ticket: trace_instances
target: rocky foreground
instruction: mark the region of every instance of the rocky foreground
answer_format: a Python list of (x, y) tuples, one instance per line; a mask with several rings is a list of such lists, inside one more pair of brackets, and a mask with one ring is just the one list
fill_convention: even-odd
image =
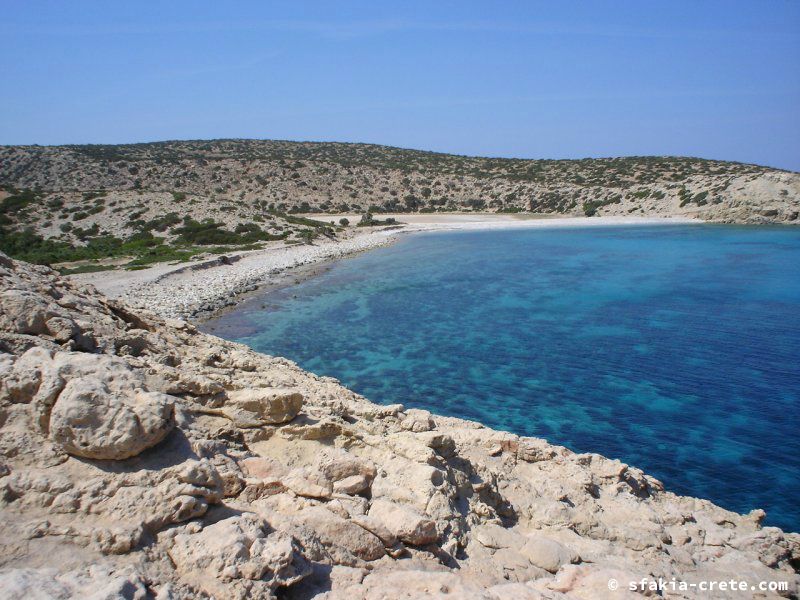
[[(191, 324), (142, 313), (62, 278), (47, 268), (28, 265), (0, 255), (0, 564), (0, 596), (11, 598), (412, 598), (421, 597), (547, 599), (640, 597), (627, 583), (673, 578), (690, 584), (705, 581), (787, 582), (786, 597), (796, 596), (800, 587), (800, 536), (761, 526), (763, 511), (738, 516), (701, 499), (675, 496), (640, 470), (594, 454), (577, 454), (537, 439), (491, 430), (471, 421), (434, 416), (424, 411), (373, 404), (330, 379), (308, 374), (286, 359), (267, 356), (197, 331)], [(663, 592), (666, 597), (773, 597), (769, 591), (702, 592)], [(621, 589), (609, 590), (613, 578)]]

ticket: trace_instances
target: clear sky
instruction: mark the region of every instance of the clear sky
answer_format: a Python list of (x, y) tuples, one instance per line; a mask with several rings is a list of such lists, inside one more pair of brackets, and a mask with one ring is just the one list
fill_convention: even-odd
[(106, 143), (232, 137), (369, 142), (466, 154), (544, 158), (634, 155), (686, 155), (745, 161), (800, 171), (800, 2), (792, 0), (532, 2), (440, 2), (329, 2), (76, 1), (0, 0), (0, 144)]

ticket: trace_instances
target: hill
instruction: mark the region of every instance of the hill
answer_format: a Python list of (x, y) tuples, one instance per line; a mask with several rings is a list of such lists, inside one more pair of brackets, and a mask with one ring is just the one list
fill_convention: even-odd
[(38, 263), (123, 254), (140, 256), (143, 263), (180, 253), (197, 252), (197, 245), (249, 245), (271, 240), (308, 241), (318, 234), (335, 235), (335, 231), (297, 217), (301, 213), (376, 213), (477, 211), (582, 215), (689, 216), (716, 222), (755, 223), (797, 223), (800, 210), (800, 174), (747, 164), (678, 157), (637, 157), (570, 160), (533, 160), (469, 157), (364, 144), (240, 140), (178, 141), (126, 145), (0, 146), (0, 226), (4, 228), (4, 251)]

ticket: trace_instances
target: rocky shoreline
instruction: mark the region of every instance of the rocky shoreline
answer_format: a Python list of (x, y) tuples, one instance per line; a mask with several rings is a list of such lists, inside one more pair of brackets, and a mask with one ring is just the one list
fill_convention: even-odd
[(167, 273), (150, 282), (134, 286), (125, 292), (121, 299), (133, 307), (150, 310), (167, 317), (202, 320), (238, 303), (243, 296), (266, 285), (281, 286), (290, 278), (296, 278), (301, 268), (317, 265), (390, 244), (393, 240), (391, 232), (379, 231), (366, 233), (342, 240), (321, 242), (314, 245), (295, 245), (272, 249), (266, 252), (245, 253), (235, 256), (235, 262), (219, 263), (217, 258), (206, 268)]
[[(183, 320), (164, 318), (105, 297), (47, 269), (0, 257), (0, 561), (0, 596), (62, 598), (242, 599), (247, 598), (430, 598), (566, 600), (652, 596), (659, 579), (686, 586), (663, 595), (676, 598), (751, 598), (796, 597), (800, 588), (800, 535), (762, 526), (763, 510), (740, 516), (701, 499), (677, 496), (637, 468), (594, 454), (578, 454), (540, 440), (489, 429), (477, 423), (393, 405), (376, 405), (329, 378), (314, 376), (285, 359), (267, 356), (201, 332)], [(754, 591), (703, 592), (702, 583), (733, 580)], [(763, 581), (782, 589), (759, 591)]]

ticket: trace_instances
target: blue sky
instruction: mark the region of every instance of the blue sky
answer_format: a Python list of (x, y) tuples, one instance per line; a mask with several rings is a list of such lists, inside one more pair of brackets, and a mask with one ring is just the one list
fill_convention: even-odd
[(466, 154), (544, 158), (635, 155), (686, 155), (745, 161), (800, 171), (800, 3), (789, 0), (754, 1), (452, 2), (62, 2), (0, 0), (0, 86), (0, 144), (110, 143), (159, 140), (235, 137), (369, 142)]

